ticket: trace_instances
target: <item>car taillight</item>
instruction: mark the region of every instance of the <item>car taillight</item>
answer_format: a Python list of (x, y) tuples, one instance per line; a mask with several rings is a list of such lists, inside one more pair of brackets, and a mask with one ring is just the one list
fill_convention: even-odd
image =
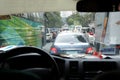
[(94, 51), (92, 47), (89, 47), (88, 49), (87, 47), (86, 54), (90, 54), (97, 57), (101, 59), (103, 58), (102, 53)]
[(120, 45), (117, 45), (116, 48), (120, 49)]
[(98, 52), (93, 52), (93, 56), (99, 57), (101, 60), (103, 58), (102, 53)]
[(93, 32), (89, 32), (90, 35), (94, 35), (94, 33)]
[(92, 54), (93, 53), (93, 49), (94, 48), (90, 47), (86, 49), (86, 54), (90, 54), (88, 53)]
[(57, 49), (54, 47), (52, 47), (51, 50), (52, 53), (57, 53)]

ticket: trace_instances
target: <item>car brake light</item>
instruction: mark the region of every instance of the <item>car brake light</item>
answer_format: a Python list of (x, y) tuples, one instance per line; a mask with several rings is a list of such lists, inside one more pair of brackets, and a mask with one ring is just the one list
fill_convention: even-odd
[(93, 56), (96, 56), (100, 58), (101, 60), (103, 58), (102, 53), (98, 52), (93, 52)]
[(93, 53), (93, 49), (94, 48), (90, 47), (86, 49), (86, 54)]
[(93, 52), (93, 48), (91, 47), (89, 47), (88, 49), (87, 47), (86, 54), (90, 54), (94, 56), (99, 57), (101, 60), (103, 58), (102, 53), (94, 51)]
[(90, 35), (93, 35), (93, 32), (89, 32)]
[(57, 53), (57, 49), (54, 47), (52, 47), (51, 50), (52, 53)]
[(120, 45), (117, 45), (116, 48), (120, 49)]

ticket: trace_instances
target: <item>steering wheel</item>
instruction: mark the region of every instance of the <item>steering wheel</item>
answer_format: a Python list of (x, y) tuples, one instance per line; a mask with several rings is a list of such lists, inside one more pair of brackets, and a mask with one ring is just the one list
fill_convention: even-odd
[[(42, 56), (42, 60), (43, 58), (45, 63), (47, 60), (47, 64), (48, 63), (51, 65), (49, 66), (51, 71), (50, 72), (52, 73), (50, 73), (52, 77), (53, 78), (49, 80), (58, 80), (59, 76), (59, 69), (56, 62), (55, 61), (49, 54), (38, 48), (29, 46), (25, 47), (27, 46), (21, 46), (23, 47), (18, 47), (5, 51), (5, 52), (0, 54), (0, 63), (3, 63), (8, 59), (15, 56), (19, 55), (33, 53), (37, 53), (41, 58)], [(28, 72), (32, 72), (38, 75), (39, 75), (39, 71), (41, 74), (41, 71), (44, 72), (44, 68), (28, 68), (30, 69), (26, 69), (22, 71)], [(48, 70), (50, 69), (45, 69), (45, 71)]]

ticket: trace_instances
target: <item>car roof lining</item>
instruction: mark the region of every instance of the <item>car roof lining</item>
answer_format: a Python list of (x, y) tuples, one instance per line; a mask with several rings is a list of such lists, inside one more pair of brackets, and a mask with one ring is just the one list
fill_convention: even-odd
[(0, 15), (14, 14), (19, 13), (33, 12), (48, 11), (74, 11), (76, 10), (76, 6), (77, 0), (0, 0)]

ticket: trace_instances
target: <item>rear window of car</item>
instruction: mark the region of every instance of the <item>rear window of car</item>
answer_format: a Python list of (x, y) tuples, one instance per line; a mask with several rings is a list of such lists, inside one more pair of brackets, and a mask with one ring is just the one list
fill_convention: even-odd
[(58, 35), (55, 41), (55, 43), (82, 43), (80, 42), (84, 43), (87, 42), (85, 38), (81, 35)]

